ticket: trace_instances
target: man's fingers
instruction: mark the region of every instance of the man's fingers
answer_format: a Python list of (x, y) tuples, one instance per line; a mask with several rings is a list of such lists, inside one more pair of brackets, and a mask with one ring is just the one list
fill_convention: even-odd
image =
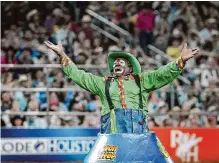
[(48, 41), (46, 41), (44, 42), (47, 47), (57, 53), (59, 56), (62, 55), (63, 52), (64, 54), (63, 49), (61, 42), (58, 42), (58, 45), (54, 45), (54, 44)]
[(187, 44), (186, 42), (183, 46), (183, 49), (187, 49)]
[(193, 55), (197, 54), (199, 51), (199, 49), (197, 49), (193, 51), (192, 54)]
[(194, 49), (196, 50), (192, 50), (192, 52), (199, 52), (199, 49)]
[(54, 45), (52, 42), (48, 41), (45, 41), (52, 45)]
[(54, 50), (55, 48), (54, 44), (50, 43), (52, 42), (46, 41), (44, 42), (47, 47), (50, 48)]
[(44, 41), (44, 42), (49, 48), (51, 45), (52, 44), (48, 41)]
[(45, 41), (44, 43), (48, 45), (55, 45), (53, 43), (49, 41)]
[(48, 47), (50, 48), (51, 45), (45, 41), (44, 44)]
[(61, 41), (58, 41), (58, 44), (59, 48), (62, 48), (62, 44)]
[(199, 48), (193, 48), (192, 51), (199, 50)]
[(61, 41), (58, 41), (58, 45), (61, 46), (59, 45), (63, 46), (62, 45)]

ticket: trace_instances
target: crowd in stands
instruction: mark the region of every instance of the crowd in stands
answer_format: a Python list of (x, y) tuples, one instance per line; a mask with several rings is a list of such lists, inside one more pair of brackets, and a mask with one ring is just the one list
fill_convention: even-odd
[[(67, 54), (73, 62), (79, 65), (107, 65), (107, 52), (112, 51), (128, 51), (137, 57), (143, 66), (150, 65), (149, 67), (160, 67), (152, 64), (143, 58), (146, 56), (162, 64), (167, 64), (167, 60), (148, 48), (149, 43), (165, 53), (170, 58), (175, 59), (179, 57), (183, 43), (187, 42), (190, 48), (199, 47), (201, 53), (188, 63), (181, 75), (191, 83), (187, 84), (177, 78), (173, 83), (151, 93), (149, 100), (148, 109), (150, 114), (161, 114), (148, 117), (150, 127), (219, 127), (219, 90), (219, 7), (219, 2), (152, 2), (121, 2), (117, 1), (97, 2), (93, 1), (87, 2), (58, 2), (54, 1), (44, 2), (22, 1), (24, 2), (1, 2), (2, 15), (1, 34), (1, 64), (60, 64), (60, 59), (50, 50), (45, 46), (44, 41), (48, 40), (56, 44), (60, 39)], [(1, 91), (1, 125), (8, 127), (31, 127), (40, 128), (64, 126), (69, 127), (99, 127), (101, 105), (98, 97), (83, 90), (76, 91), (62, 92), (42, 92)], [(15, 68), (1, 67), (1, 88), (44, 88), (48, 86), (52, 88), (69, 88), (74, 86), (73, 82), (66, 78), (60, 68)], [(82, 115), (74, 116), (53, 115), (48, 118), (44, 115), (32, 116), (10, 115), (10, 113), (31, 111), (36, 112), (46, 112), (48, 104), (51, 112), (92, 112), (89, 116)], [(129, 36), (120, 33), (86, 13), (86, 9), (90, 9), (109, 21), (129, 32)], [(116, 43), (93, 28), (92, 23), (119, 39)], [(86, 70), (99, 75), (104, 75), (107, 69), (98, 69)], [(204, 112), (208, 112), (208, 115), (199, 115)], [(139, 45), (143, 53), (139, 51)], [(183, 115), (179, 113), (190, 113)], [(170, 112), (175, 114), (166, 114)]]

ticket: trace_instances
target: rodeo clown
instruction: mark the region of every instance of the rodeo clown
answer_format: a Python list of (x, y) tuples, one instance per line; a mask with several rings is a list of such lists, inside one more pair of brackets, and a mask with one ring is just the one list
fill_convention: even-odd
[(171, 62), (164, 66), (154, 71), (148, 72), (142, 72), (141, 67), (137, 59), (132, 54), (125, 52), (110, 52), (108, 55), (108, 68), (112, 76), (104, 77), (99, 77), (78, 69), (74, 63), (65, 55), (61, 42), (55, 45), (48, 41), (44, 43), (57, 54), (61, 59), (61, 65), (64, 73), (78, 85), (88, 91), (100, 97), (102, 103), (101, 118), (101, 129), (96, 141), (91, 150), (85, 159), (83, 163), (100, 163), (104, 162), (125, 163), (168, 163), (173, 162), (163, 146), (155, 134), (155, 133), (149, 131), (147, 123), (148, 110), (147, 106), (149, 93), (154, 90), (162, 87), (170, 83), (179, 75), (187, 61), (199, 52), (199, 48), (189, 49), (185, 43), (181, 52), (181, 56), (175, 61)]

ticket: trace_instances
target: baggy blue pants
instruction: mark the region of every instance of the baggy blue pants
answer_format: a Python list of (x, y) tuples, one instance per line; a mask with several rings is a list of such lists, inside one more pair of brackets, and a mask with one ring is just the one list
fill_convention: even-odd
[[(116, 117), (116, 126), (119, 134), (120, 133), (141, 133), (146, 132), (148, 131), (147, 122), (145, 119), (145, 118), (142, 111), (141, 110), (131, 109), (116, 109), (114, 110)], [(110, 119), (110, 115), (109, 113), (101, 117), (101, 133), (106, 133), (106, 134), (110, 133), (111, 125)]]
[(157, 137), (154, 133), (149, 132), (145, 119), (141, 110), (129, 109), (115, 109), (116, 121), (116, 125), (118, 133), (114, 134), (110, 134), (110, 129), (111, 125), (110, 120), (110, 116), (111, 115), (107, 114), (101, 117), (101, 132), (98, 137), (94, 145), (84, 161), (84, 163), (173, 163), (173, 162), (163, 146)]

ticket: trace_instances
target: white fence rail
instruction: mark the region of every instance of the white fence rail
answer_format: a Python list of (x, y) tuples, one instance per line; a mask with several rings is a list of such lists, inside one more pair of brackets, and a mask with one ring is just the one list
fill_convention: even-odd
[[(80, 91), (82, 90), (80, 87), (76, 86), (68, 88), (49, 88), (48, 82), (47, 81), (47, 86), (43, 88), (13, 88), (1, 87), (1, 92), (4, 91), (8, 91), (13, 92), (17, 91), (32, 92), (44, 91), (47, 92), (47, 101), (49, 101), (49, 92), (57, 92), (76, 91)], [(23, 115), (45, 115), (47, 118), (47, 123), (49, 128), (50, 124), (50, 115), (70, 115), (74, 116), (79, 115), (86, 115), (91, 114), (93, 113), (79, 112), (50, 112), (50, 107), (48, 104), (47, 107), (46, 112), (33, 112), (35, 113), (27, 112), (23, 112), (11, 113), (3, 112), (0, 114), (5, 114), (16, 115), (14, 114)], [(27, 68), (25, 69), (31, 68), (29, 69), (38, 68), (46, 68), (46, 72), (47, 78), (48, 80), (48, 74), (49, 76), (48, 69), (51, 68), (60, 68), (60, 65), (58, 64), (25, 64), (21, 65), (13, 64), (2, 64), (1, 67), (14, 68)], [(80, 68), (91, 69), (98, 69), (107, 68), (107, 66), (105, 65), (76, 65)], [(180, 113), (180, 115), (189, 115), (192, 113)], [(204, 115), (208, 115), (211, 113), (206, 113), (208, 112), (204, 113), (200, 113), (200, 114)], [(215, 91), (219, 91), (219, 88), (215, 89), (214, 90)], [(154, 116), (157, 114), (150, 114), (150, 116)], [(168, 113), (170, 115), (175, 114), (177, 113)], [(209, 89), (208, 89), (205, 90), (208, 91), (213, 91)], [(179, 113), (176, 114), (179, 115)]]
[(48, 116), (46, 115), (51, 116), (55, 115), (58, 116), (66, 116), (64, 115), (68, 116), (66, 115), (75, 116), (85, 116), (90, 115), (95, 113), (89, 112), (47, 112), (49, 113), (45, 112), (36, 111), (32, 112), (34, 111), (28, 111), (26, 112), (3, 112), (0, 114), (5, 115), (14, 115), (29, 116)]
[[(52, 92), (62, 92), (75, 91), (73, 92), (78, 91), (87, 91), (83, 89), (78, 86), (73, 86), (75, 87), (61, 88), (45, 88), (47, 87), (41, 88), (13, 88), (1, 87), (1, 92), (5, 91), (10, 92), (14, 92), (18, 91), (25, 92), (47, 92), (45, 91)], [(219, 88), (216, 88), (212, 90), (213, 89), (206, 88), (205, 91), (208, 92), (219, 92)], [(193, 91), (198, 91), (197, 89), (193, 89)], [(168, 90), (167, 91), (168, 93)]]
[(80, 91), (84, 90), (84, 91), (86, 90), (79, 88), (81, 87), (76, 86), (75, 87), (65, 88), (44, 88), (46, 87), (42, 88), (9, 88), (3, 87), (2, 86), (1, 91), (14, 92), (18, 91), (27, 92), (47, 92), (45, 91), (54, 92), (61, 92), (76, 91)]
[[(61, 68), (61, 65), (59, 64), (1, 64), (1, 67), (10, 68)], [(107, 65), (106, 64), (102, 65), (95, 65), (88, 64), (84, 65), (77, 65), (78, 68), (87, 69), (102, 69), (107, 68)]]
[(127, 36), (128, 36), (132, 35), (127, 31), (118, 26), (111, 22), (106, 19), (100, 15), (89, 9), (86, 9), (86, 12), (90, 15), (94, 17), (104, 23), (115, 29), (121, 33)]
[[(93, 114), (96, 114), (93, 112), (47, 112), (49, 113), (43, 112), (38, 112), (40, 111), (35, 112), (31, 111), (26, 111), (28, 112), (3, 112), (0, 114), (5, 115), (14, 115), (31, 116), (45, 116), (49, 115), (50, 116), (54, 115), (59, 116), (66, 116), (64, 115), (73, 116), (85, 116)], [(199, 116), (203, 115), (204, 116), (213, 115), (217, 116), (219, 113), (218, 111), (214, 111), (216, 112), (201, 112), (197, 113), (185, 112), (169, 112), (164, 114), (160, 113), (149, 113), (149, 116), (162, 116), (166, 115), (175, 116), (175, 115), (180, 116), (195, 115), (199, 115)]]

